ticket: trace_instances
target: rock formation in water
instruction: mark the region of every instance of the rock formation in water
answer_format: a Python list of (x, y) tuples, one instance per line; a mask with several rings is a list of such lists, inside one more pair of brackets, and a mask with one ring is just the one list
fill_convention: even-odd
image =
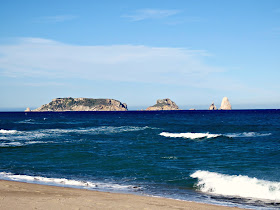
[(32, 111), (127, 111), (127, 106), (125, 103), (121, 103), (120, 101), (112, 99), (103, 99), (81, 98), (73, 98), (70, 97), (66, 98), (59, 98), (53, 99), (50, 103), (43, 105), (40, 107)]
[(220, 110), (231, 110), (232, 108), (230, 103), (227, 97), (224, 97), (221, 104)]
[(28, 106), (25, 111), (26, 112), (30, 112), (31, 110)]
[(216, 105), (215, 107), (214, 102), (210, 105), (209, 110), (217, 110)]
[(179, 110), (179, 107), (174, 103), (176, 102), (174, 102), (167, 98), (168, 99), (160, 99), (156, 101), (158, 102), (154, 105), (147, 108), (146, 110), (150, 111), (159, 110)]

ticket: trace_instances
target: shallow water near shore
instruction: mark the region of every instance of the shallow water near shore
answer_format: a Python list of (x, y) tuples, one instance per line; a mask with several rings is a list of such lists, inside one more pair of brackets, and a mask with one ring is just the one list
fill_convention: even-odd
[(6, 112), (0, 113), (0, 179), (14, 180), (27, 182), (90, 189), (103, 191), (124, 192), (157, 196), (216, 204), (261, 209), (280, 208), (280, 110), (233, 110), (231, 111), (155, 111), (147, 112), (143, 111), (113, 112), (44, 112), (40, 113)]

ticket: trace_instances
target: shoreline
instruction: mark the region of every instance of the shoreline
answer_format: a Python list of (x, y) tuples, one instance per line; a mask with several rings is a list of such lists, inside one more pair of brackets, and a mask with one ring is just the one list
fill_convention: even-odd
[(199, 209), (205, 209), (210, 210), (219, 209), (223, 210), (240, 209), (236, 207), (221, 206), (209, 204), (187, 201), (158, 197), (152, 197), (141, 195), (106, 192), (83, 189), (53, 186), (30, 183), (15, 181), (0, 180), (0, 209), (17, 209), (21, 210), (28, 209), (71, 209), (113, 209), (111, 210), (127, 209), (190, 209), (194, 210)]

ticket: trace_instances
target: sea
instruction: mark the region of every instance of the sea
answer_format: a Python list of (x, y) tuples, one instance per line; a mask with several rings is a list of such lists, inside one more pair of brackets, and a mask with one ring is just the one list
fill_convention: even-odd
[(135, 111), (113, 112), (0, 112), (0, 179), (84, 189), (110, 192), (115, 193), (125, 193), (161, 197), (205, 203), (253, 209), (280, 209), (280, 110), (195, 110), (179, 111)]

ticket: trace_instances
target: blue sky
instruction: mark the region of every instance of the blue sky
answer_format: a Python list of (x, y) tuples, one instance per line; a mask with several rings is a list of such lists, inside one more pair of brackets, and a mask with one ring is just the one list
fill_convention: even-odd
[(227, 95), (234, 108), (280, 108), (280, 1), (274, 0), (194, 1), (187, 0), (159, 1), (96, 1), (92, 0), (70, 1), (41, 1), (35, 0), (15, 1), (1, 1), (0, 6), (0, 110), (17, 109), (28, 107), (37, 107), (59, 97), (70, 97), (113, 98), (126, 103), (130, 109), (144, 108), (154, 104), (158, 98), (170, 98), (182, 108), (190, 108), (207, 109), (213, 101), (219, 107), (223, 97)]

